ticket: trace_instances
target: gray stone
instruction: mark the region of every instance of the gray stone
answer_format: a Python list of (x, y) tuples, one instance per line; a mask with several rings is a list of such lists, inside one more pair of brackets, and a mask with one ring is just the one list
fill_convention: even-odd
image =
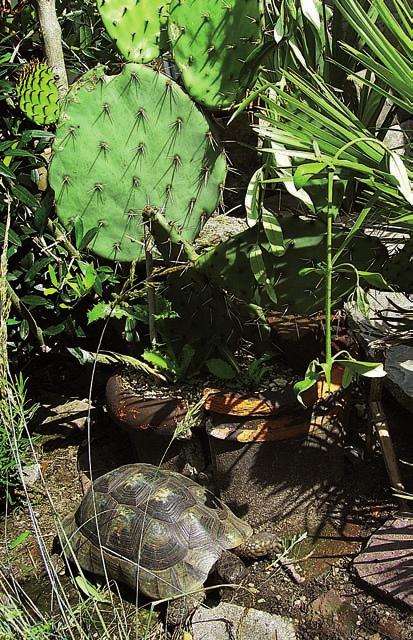
[(243, 640), (296, 640), (296, 633), (291, 620), (277, 615), (273, 615), (263, 611), (248, 608), (229, 603), (221, 602), (217, 607), (210, 609), (202, 607), (195, 612), (192, 621), (192, 634), (193, 640), (232, 640), (237, 637)]
[[(86, 399), (67, 399), (55, 397), (51, 402), (42, 404), (35, 417), (36, 423), (42, 427), (42, 430), (54, 433), (63, 432), (83, 431), (87, 426), (89, 412), (89, 401)], [(94, 409), (93, 404), (90, 408), (92, 414)]]
[(29, 487), (33, 486), (37, 483), (40, 478), (41, 471), (41, 467), (39, 463), (33, 463), (35, 464), (25, 465), (22, 468), (22, 472), (24, 483)]
[(392, 392), (398, 400), (409, 410), (413, 411), (413, 345), (405, 344), (391, 346), (388, 350), (385, 363), (385, 367), (389, 380), (395, 387)]
[(392, 150), (396, 150), (402, 155), (404, 155), (404, 149), (406, 142), (405, 136), (401, 127), (397, 124), (393, 124), (388, 130), (384, 139), (384, 143), (388, 148)]
[(371, 536), (366, 547), (354, 560), (354, 568), (361, 579), (383, 595), (392, 598), (413, 608), (413, 516), (405, 514), (405, 517), (401, 516), (391, 518)]
[(409, 312), (413, 313), (413, 297), (398, 293), (370, 290), (368, 294), (369, 311), (366, 317), (352, 304), (345, 305), (349, 315), (352, 328), (362, 340), (369, 356), (373, 359), (375, 358), (375, 349), (382, 344), (387, 345), (384, 367), (387, 375), (384, 381), (387, 388), (404, 407), (413, 412), (413, 346), (407, 342), (402, 341), (403, 335), (408, 336), (410, 329), (403, 330), (403, 317), (397, 312), (397, 306)]

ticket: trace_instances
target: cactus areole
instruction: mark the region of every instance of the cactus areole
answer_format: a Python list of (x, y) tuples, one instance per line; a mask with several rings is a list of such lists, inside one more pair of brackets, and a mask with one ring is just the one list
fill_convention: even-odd
[(250, 61), (246, 62), (262, 42), (263, 36), (263, 3), (259, 0), (211, 0), (204, 2), (197, 0), (171, 0), (168, 28), (174, 59), (182, 75), (182, 79), (186, 89), (193, 99), (209, 108), (221, 109), (230, 107), (244, 96), (248, 88), (254, 83), (256, 74)]
[(81, 216), (85, 233), (90, 229), (97, 228), (97, 233), (90, 246), (95, 253), (109, 259), (124, 261), (144, 259), (144, 233), (142, 215), (147, 207), (157, 209), (179, 229), (184, 239), (191, 241), (198, 235), (202, 222), (215, 210), (223, 190), (226, 173), (225, 157), (213, 136), (206, 119), (180, 87), (169, 78), (145, 66), (132, 63), (126, 65), (118, 76), (106, 76), (104, 68), (100, 67), (86, 74), (69, 92), (66, 104), (62, 111), (53, 148), (54, 153), (50, 169), (50, 183), (55, 192), (56, 208), (61, 221), (69, 228)]

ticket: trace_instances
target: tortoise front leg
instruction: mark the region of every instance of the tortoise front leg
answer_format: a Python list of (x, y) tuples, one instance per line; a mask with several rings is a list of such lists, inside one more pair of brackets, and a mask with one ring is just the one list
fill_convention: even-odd
[(202, 590), (194, 594), (187, 595), (168, 601), (167, 610), (166, 623), (168, 627), (172, 627), (183, 626), (185, 622), (204, 601), (206, 597), (206, 591)]
[(241, 558), (230, 551), (223, 551), (220, 558), (216, 561), (215, 570), (221, 582), (226, 583), (235, 584), (239, 583), (246, 573), (246, 568)]

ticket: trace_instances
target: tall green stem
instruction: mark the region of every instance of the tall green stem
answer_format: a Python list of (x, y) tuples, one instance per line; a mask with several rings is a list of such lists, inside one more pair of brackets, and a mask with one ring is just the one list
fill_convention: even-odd
[(333, 268), (332, 259), (332, 246), (333, 224), (334, 213), (333, 204), (333, 184), (334, 172), (330, 168), (328, 175), (328, 207), (327, 230), (326, 264), (325, 283), (325, 312), (326, 316), (325, 321), (325, 350), (327, 369), (327, 378), (328, 390), (330, 387), (331, 377), (332, 355), (331, 335), (332, 279)]

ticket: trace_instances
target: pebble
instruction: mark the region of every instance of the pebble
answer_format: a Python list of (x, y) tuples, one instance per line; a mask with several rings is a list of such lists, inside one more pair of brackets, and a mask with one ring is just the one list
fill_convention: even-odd
[(274, 383), (280, 388), (283, 388), (287, 386), (288, 382), (288, 380), (284, 378), (279, 377), (274, 379)]

